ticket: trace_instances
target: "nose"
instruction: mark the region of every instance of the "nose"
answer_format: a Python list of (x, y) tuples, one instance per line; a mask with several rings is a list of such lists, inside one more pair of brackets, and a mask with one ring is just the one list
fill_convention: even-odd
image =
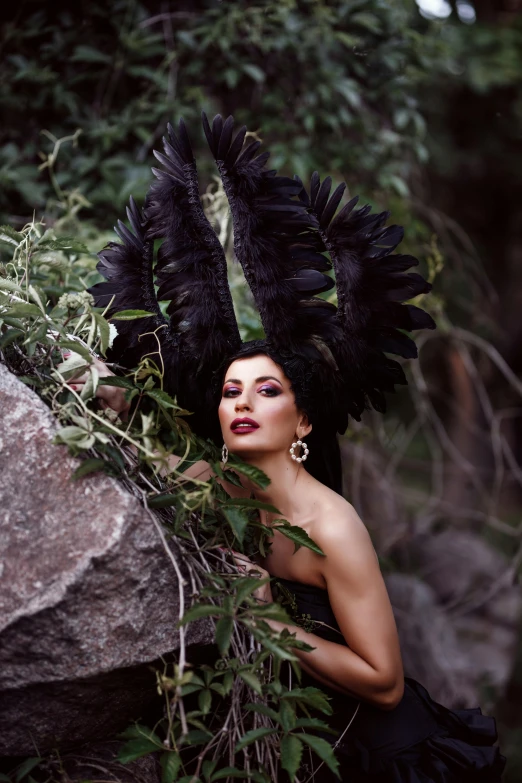
[(246, 411), (252, 411), (251, 405), (247, 396), (244, 391), (240, 396), (236, 397), (235, 407), (235, 411), (239, 413)]

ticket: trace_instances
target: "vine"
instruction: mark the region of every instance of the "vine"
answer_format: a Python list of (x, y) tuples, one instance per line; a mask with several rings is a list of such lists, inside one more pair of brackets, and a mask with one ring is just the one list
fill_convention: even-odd
[[(157, 689), (164, 697), (163, 715), (153, 728), (135, 724), (125, 731), (118, 759), (124, 764), (148, 754), (158, 754), (164, 783), (243, 779), (269, 783), (284, 770), (289, 780), (295, 780), (305, 747), (335, 772), (337, 764), (331, 744), (314, 732), (330, 732), (326, 719), (331, 712), (327, 698), (318, 688), (299, 688), (300, 669), (294, 649), (311, 649), (288, 631), (275, 632), (266, 621), (293, 622), (280, 604), (261, 604), (253, 595), (260, 579), (240, 575), (229, 554), (233, 548), (253, 557), (268, 550), (273, 532), (259, 522), (259, 510), (267, 506), (252, 499), (230, 498), (216, 479), (204, 481), (186, 476), (187, 467), (202, 459), (210, 463), (217, 477), (223, 477), (216, 446), (193, 435), (183, 417), (187, 414), (162, 388), (162, 362), (147, 356), (131, 373), (113, 365), (116, 376), (100, 377), (92, 355), (104, 357), (116, 334), (119, 319), (147, 318), (141, 311), (126, 311), (107, 318), (84, 289), (94, 273), (93, 259), (84, 241), (62, 235), (34, 220), (18, 231), (4, 225), (0, 230), (0, 361), (43, 399), (61, 424), (54, 439), (83, 460), (73, 479), (101, 470), (116, 478), (142, 501), (162, 540), (178, 579), (180, 645), (175, 662), (156, 672)], [(185, 648), (186, 625), (204, 618), (214, 624), (215, 660), (204, 665), (192, 665)], [(97, 407), (96, 390), (101, 383), (120, 386), (133, 409), (129, 421), (123, 421), (114, 411)], [(15, 780), (61, 779), (56, 759), (26, 759), (14, 772)], [(234, 458), (227, 464), (227, 479), (237, 484), (241, 475), (263, 488), (270, 480), (259, 470)], [(318, 549), (302, 530), (278, 519), (274, 525), (298, 545)], [(79, 394), (70, 386), (70, 378), (87, 371), (89, 380)], [(175, 469), (165, 469), (172, 454), (183, 455)]]

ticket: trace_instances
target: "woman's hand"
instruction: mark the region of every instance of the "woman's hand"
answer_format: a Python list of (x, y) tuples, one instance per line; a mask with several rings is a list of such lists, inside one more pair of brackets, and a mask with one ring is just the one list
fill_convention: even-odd
[[(99, 399), (100, 407), (104, 410), (109, 408), (115, 411), (123, 420), (127, 420), (130, 404), (124, 399), (125, 390), (116, 386), (98, 385), (95, 396)], [(76, 377), (69, 379), (68, 385), (76, 391), (81, 392), (88, 378), (88, 370), (86, 372)], [(100, 377), (106, 377), (116, 375), (106, 365), (103, 361), (93, 356), (93, 363)], [(65, 353), (63, 358), (67, 358), (69, 354)]]
[[(250, 560), (246, 555), (230, 549), (235, 563), (241, 573), (250, 576), (256, 576), (260, 579), (270, 578), (270, 574), (265, 570)], [(252, 592), (252, 594), (259, 602), (268, 603), (273, 603), (273, 598), (271, 590), (270, 583), (267, 582)]]

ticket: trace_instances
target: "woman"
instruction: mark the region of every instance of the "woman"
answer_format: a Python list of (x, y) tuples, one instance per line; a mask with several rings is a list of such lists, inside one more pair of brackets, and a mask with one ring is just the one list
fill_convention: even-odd
[[(226, 281), (226, 260), (199, 204), (195, 164), (184, 126), (165, 143), (166, 157), (156, 154), (164, 166), (147, 198), (144, 216), (132, 203), (129, 215), (135, 234), (120, 226), (121, 245), (112, 244), (100, 254), (99, 270), (108, 281), (90, 288), (98, 305), (109, 305), (109, 315), (129, 307), (153, 312), (147, 333), (137, 321), (124, 322), (108, 358), (133, 367), (141, 356), (160, 352), (165, 382), (181, 403), (195, 412), (194, 427), (203, 434), (222, 439), (224, 463), (230, 451), (263, 470), (271, 480), (267, 490), (224, 483), (231, 494), (249, 494), (276, 507), (291, 524), (301, 526), (322, 550), (322, 556), (302, 546), (294, 555), (292, 543), (275, 530), (271, 550), (260, 565), (236, 554), (237, 566), (271, 576), (279, 599), (286, 600), (296, 623), (288, 628), (314, 649), (297, 651), (307, 684), (318, 684), (332, 696), (333, 725), (341, 731), (336, 746), (343, 780), (386, 783), (462, 783), (466, 781), (500, 781), (505, 761), (493, 744), (496, 740), (495, 721), (477, 709), (452, 711), (433, 701), (420, 683), (404, 677), (397, 632), (389, 600), (369, 534), (351, 505), (341, 497), (340, 460), (336, 432), (345, 432), (349, 415), (358, 418), (366, 406), (384, 410), (384, 393), (404, 381), (403, 369), (384, 352), (415, 357), (415, 345), (404, 332), (435, 325), (420, 308), (400, 303), (430, 290), (420, 275), (404, 274), (416, 261), (410, 257), (391, 254), (403, 235), (398, 227), (385, 228), (386, 213), (374, 216), (367, 207), (354, 211), (354, 199), (336, 215), (343, 188), (330, 195), (330, 182), (313, 178), (310, 197), (301, 184), (264, 170), (265, 156), (254, 157), (258, 144), (243, 149), (244, 128), (232, 139), (232, 121), (216, 117), (211, 129), (204, 117), (204, 127), (227, 193), (234, 221), (235, 248), (258, 307), (267, 338), (241, 345)], [(162, 239), (156, 266), (159, 298), (170, 299), (167, 322), (158, 306), (152, 284), (153, 240)], [(122, 390), (102, 385), (97, 392), (105, 404), (126, 415)], [(315, 296), (333, 286), (326, 251), (336, 273), (338, 307)], [(259, 589), (257, 598), (271, 603), (273, 590), (269, 583)], [(201, 464), (192, 467), (192, 475), (208, 476), (209, 467)], [(323, 767), (315, 779), (328, 781), (330, 773)], [(285, 626), (269, 621), (277, 631)], [(110, 372), (98, 362), (101, 374)], [(81, 388), (85, 375), (74, 383)], [(270, 526), (270, 514), (261, 520)]]
[[(313, 477), (288, 453), (294, 442), (308, 438), (313, 427), (305, 413), (297, 408), (290, 382), (281, 369), (266, 353), (248, 354), (229, 363), (223, 382), (219, 416), (224, 443), (232, 453), (263, 470), (272, 481), (266, 490), (250, 487), (245, 480), (243, 493), (232, 484), (224, 483), (231, 494), (248, 496), (253, 491), (257, 499), (275, 506), (290, 523), (303, 528), (325, 553), (323, 557), (302, 546), (294, 555), (294, 544), (275, 529), (270, 552), (259, 568), (242, 555), (235, 555), (238, 567), (272, 577), (276, 585), (291, 593), (295, 618), (307, 616), (318, 624), (311, 632), (293, 624), (287, 628), (314, 648), (311, 652), (295, 649), (305, 674), (303, 684), (317, 685), (332, 697), (333, 725), (342, 735), (336, 749), (343, 781), (464, 783), (468, 781), (500, 781), (505, 761), (493, 744), (496, 740), (495, 719), (483, 716), (479, 709), (451, 711), (433, 701), (423, 687), (412, 678), (404, 678), (398, 636), (390, 602), (368, 531), (349, 502)], [(101, 385), (97, 393), (103, 402), (125, 418), (127, 411), (122, 389)], [(211, 469), (204, 463), (197, 463), (188, 472), (199, 478), (208, 478)], [(272, 588), (268, 583), (257, 591), (258, 599), (273, 602)], [(101, 375), (112, 374), (100, 360), (95, 361)], [(324, 766), (316, 780), (330, 780), (330, 773)], [(86, 379), (85, 374), (73, 382), (76, 389), (81, 389)], [(280, 622), (268, 621), (276, 631), (286, 627)], [(173, 457), (170, 466), (175, 467), (179, 458)], [(262, 521), (270, 526), (270, 513)]]

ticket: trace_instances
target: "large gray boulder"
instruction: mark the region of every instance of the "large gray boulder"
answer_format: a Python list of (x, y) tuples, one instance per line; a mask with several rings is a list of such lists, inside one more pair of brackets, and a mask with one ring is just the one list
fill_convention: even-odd
[(473, 652), (459, 641), (451, 620), (438, 603), (436, 594), (428, 585), (412, 574), (391, 573), (386, 576), (386, 584), (398, 628), (405, 674), (419, 681), (435, 700), (449, 707), (475, 707), (481, 702), (475, 669), (469, 670)]
[[(179, 648), (179, 586), (174, 569), (150, 515), (118, 482), (101, 473), (71, 481), (71, 475), (81, 462), (70, 456), (66, 447), (51, 443), (59, 425), (43, 401), (0, 364), (0, 701), (0, 755), (25, 755), (107, 738), (141, 715), (155, 698), (154, 675), (150, 665)], [(189, 625), (187, 644), (210, 643), (213, 632), (208, 622)]]
[(467, 671), (468, 678), (488, 685), (498, 696), (502, 695), (513, 667), (522, 612), (522, 595), (519, 584), (514, 583), (514, 567), (507, 557), (491, 546), (480, 536), (470, 531), (448, 529), (434, 535), (422, 536), (412, 543), (412, 551), (417, 563), (419, 577), (431, 587), (453, 626), (459, 641), (469, 652)]

